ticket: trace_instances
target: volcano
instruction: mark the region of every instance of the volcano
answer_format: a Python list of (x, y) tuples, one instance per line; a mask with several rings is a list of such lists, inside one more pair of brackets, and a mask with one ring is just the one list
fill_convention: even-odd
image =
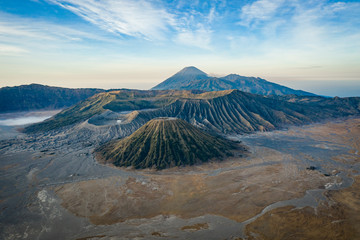
[(120, 167), (133, 167), (137, 169), (142, 168), (152, 168), (161, 169), (178, 166), (192, 165), (208, 161), (213, 158), (222, 159), (233, 154), (232, 150), (239, 148), (239, 143), (234, 142), (218, 137), (214, 136), (202, 131), (183, 120), (175, 118), (158, 118), (149, 121), (131, 135), (123, 139), (111, 142), (97, 149), (97, 156), (100, 161), (113, 164)]

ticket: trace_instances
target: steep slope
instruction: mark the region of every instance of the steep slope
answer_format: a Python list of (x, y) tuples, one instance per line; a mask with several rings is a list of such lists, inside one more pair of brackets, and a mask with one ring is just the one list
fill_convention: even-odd
[(136, 110), (160, 108), (170, 104), (180, 98), (188, 97), (191, 98), (201, 92), (197, 91), (178, 91), (172, 90), (162, 91), (164, 90), (154, 91), (132, 90), (123, 89), (121, 90), (100, 93), (89, 98), (69, 108), (64, 110), (51, 118), (43, 122), (34, 124), (29, 126), (24, 129), (24, 132), (29, 133), (52, 130), (78, 123), (85, 121), (92, 117), (100, 114), (108, 110), (118, 112)]
[[(42, 131), (46, 131), (86, 121), (90, 124), (98, 126), (112, 125), (117, 127), (117, 132), (129, 133), (121, 129), (131, 125), (131, 129), (136, 129), (152, 119), (159, 117), (174, 117), (183, 119), (196, 126), (222, 133), (248, 133), (256, 131), (268, 131), (290, 125), (297, 125), (335, 118), (360, 115), (360, 98), (346, 98), (296, 97), (300, 99), (314, 99), (310, 102), (300, 100), (292, 102), (285, 97), (269, 97), (233, 90), (199, 93), (188, 91), (165, 90), (161, 91), (142, 91), (126, 90), (98, 94), (68, 109), (43, 122), (29, 126), (24, 130), (28, 133)], [(131, 109), (137, 110), (131, 112)]]
[(127, 138), (110, 143), (103, 146), (96, 150), (98, 158), (106, 162), (110, 162), (117, 166), (131, 166), (135, 168), (151, 168), (162, 169), (177, 166), (191, 165), (207, 161), (213, 158), (219, 158), (231, 155), (231, 150), (235, 149), (237, 144), (205, 133), (183, 120), (170, 118), (160, 118), (151, 120)]
[(85, 89), (75, 89), (55, 87), (46, 86), (38, 84), (32, 84), (28, 85), (25, 85), (13, 87), (6, 87), (0, 88), (0, 113), (5, 112), (24, 111), (35, 110), (58, 109), (68, 107), (81, 101), (95, 94), (106, 91), (105, 90), (99, 89), (83, 88)]
[[(207, 74), (193, 66), (189, 66), (191, 67), (186, 67), (174, 75), (152, 88), (152, 90), (160, 90), (177, 89), (177, 90), (181, 89), (185, 89), (187, 88), (181, 88), (182, 86), (186, 86), (190, 84), (194, 81), (208, 78)], [(193, 89), (187, 89), (189, 90), (195, 90)]]
[(150, 112), (140, 112), (135, 120), (143, 122), (155, 117), (175, 117), (183, 119), (195, 125), (208, 129), (224, 133), (248, 133), (256, 131), (267, 131), (290, 125), (297, 125), (314, 122), (326, 119), (350, 116), (360, 114), (360, 98), (355, 98), (348, 104), (342, 104), (343, 100), (334, 100), (326, 102), (326, 104), (315, 104), (311, 105), (298, 103), (294, 103), (247, 93), (236, 90), (214, 92), (218, 95), (210, 95), (206, 93), (198, 95), (198, 98), (188, 99), (180, 99), (173, 103), (161, 109)]
[(176, 74), (153, 88), (158, 90), (162, 89), (164, 90), (168, 89), (189, 90), (218, 91), (226, 90), (235, 89), (256, 94), (267, 95), (284, 95), (288, 94), (303, 95), (316, 95), (311, 93), (299, 90), (295, 90), (281, 85), (270, 82), (260, 78), (252, 77), (246, 77), (234, 74), (219, 78), (215, 77), (210, 77), (205, 73), (198, 69), (194, 67), (185, 68)]
[(106, 110), (102, 107), (115, 99), (115, 95), (108, 93), (102, 93), (91, 97), (83, 101), (82, 102), (62, 111), (54, 116), (40, 123), (34, 124), (29, 126), (24, 129), (24, 132), (28, 133), (32, 133), (42, 131), (47, 131), (66, 126), (86, 120), (93, 116), (101, 113)]
[(184, 87), (180, 87), (180, 89), (188, 89), (186, 90), (195, 89), (200, 89), (204, 91), (220, 91), (224, 90), (235, 89), (232, 82), (227, 80), (221, 79), (215, 77), (211, 77), (206, 79), (196, 80), (190, 83), (188, 86)]

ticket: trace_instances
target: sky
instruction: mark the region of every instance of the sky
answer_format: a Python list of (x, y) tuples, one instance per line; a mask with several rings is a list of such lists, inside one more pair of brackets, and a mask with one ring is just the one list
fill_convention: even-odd
[(360, 96), (360, 1), (306, 0), (216, 0), (209, 1), (185, 0), (0, 0), (0, 87), (36, 83), (54, 86), (73, 87), (124, 88), (149, 89), (187, 66), (195, 66), (212, 76), (224, 76), (231, 73), (247, 76), (254, 76), (291, 87), (329, 96)]

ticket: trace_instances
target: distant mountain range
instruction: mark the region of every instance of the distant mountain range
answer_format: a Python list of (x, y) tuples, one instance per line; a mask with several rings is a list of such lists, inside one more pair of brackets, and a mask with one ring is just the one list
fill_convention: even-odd
[(103, 92), (106, 90), (89, 88), (73, 89), (68, 88), (54, 87), (46, 86), (38, 84), (31, 84), (29, 85), (24, 85), (13, 87), (6, 87), (0, 88), (0, 113), (7, 112), (23, 111), (40, 110), (51, 110), (65, 108), (77, 103), (87, 98), (92, 96), (97, 93)]
[(169, 89), (186, 90), (220, 91), (225, 90), (235, 89), (256, 94), (267, 95), (285, 95), (289, 94), (300, 95), (316, 95), (311, 93), (299, 90), (295, 90), (275, 83), (269, 82), (263, 79), (256, 77), (246, 77), (234, 74), (231, 74), (220, 78), (208, 76), (206, 73), (192, 66), (185, 68), (151, 89), (156, 90), (165, 90)]
[[(233, 74), (221, 78), (211, 77), (195, 67), (187, 67), (153, 88), (153, 90), (187, 90), (210, 91), (218, 91), (236, 89), (247, 92), (264, 95), (283, 95), (290, 94), (302, 96), (311, 96), (315, 94), (299, 90), (296, 90), (270, 82), (260, 78), (250, 77), (245, 77)], [(51, 110), (69, 107), (98, 93), (109, 91), (104, 89), (84, 88), (74, 89), (48, 86), (37, 84), (31, 84), (12, 87), (6, 87), (0, 88), (0, 113), (22, 111), (45, 110)], [(130, 105), (128, 110), (135, 110)]]

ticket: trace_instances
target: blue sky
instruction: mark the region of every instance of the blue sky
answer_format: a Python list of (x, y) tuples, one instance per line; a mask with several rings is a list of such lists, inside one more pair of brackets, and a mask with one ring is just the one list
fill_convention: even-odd
[(210, 74), (217, 76), (233, 73), (248, 76), (258, 76), (277, 83), (329, 95), (360, 95), (360, 1), (292, 0), (267, 0), (245, 1), (217, 0), (213, 1), (155, 0), (0, 0), (0, 86), (11, 86), (35, 82), (43, 84), (70, 87), (131, 88), (148, 89), (186, 66), (193, 65)]

